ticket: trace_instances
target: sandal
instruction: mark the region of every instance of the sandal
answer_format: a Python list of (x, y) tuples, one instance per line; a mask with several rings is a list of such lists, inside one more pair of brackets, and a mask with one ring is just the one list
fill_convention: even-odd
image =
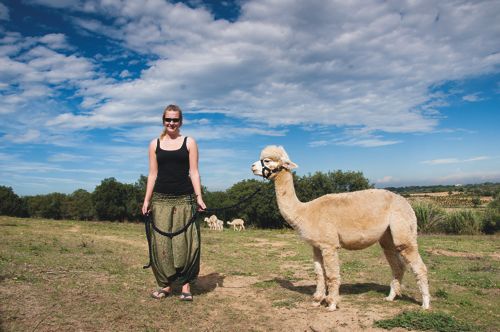
[(188, 293), (182, 292), (180, 297), (178, 298), (182, 301), (193, 301), (193, 297), (191, 293), (187, 292)]
[(160, 288), (151, 293), (151, 297), (156, 299), (160, 299), (168, 297), (170, 295), (170, 291), (167, 291), (161, 288)]

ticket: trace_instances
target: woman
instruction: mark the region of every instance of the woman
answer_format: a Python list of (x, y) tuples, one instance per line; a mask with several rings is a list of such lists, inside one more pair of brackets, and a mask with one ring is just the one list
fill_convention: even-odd
[[(162, 120), (164, 129), (160, 137), (151, 141), (149, 147), (149, 171), (146, 192), (142, 209), (143, 214), (151, 214), (152, 221), (160, 231), (172, 233), (183, 228), (193, 215), (196, 203), (199, 212), (207, 207), (202, 199), (201, 184), (198, 166), (198, 148), (194, 139), (180, 135), (180, 128), (182, 124), (182, 111), (177, 105), (168, 105), (164, 111)], [(167, 237), (151, 230), (151, 266), (157, 282), (160, 288), (152, 293), (152, 297), (159, 299), (169, 296), (172, 291), (172, 285), (173, 281), (182, 283), (181, 300), (188, 301), (193, 300), (190, 288), (190, 282), (194, 281), (199, 273), (200, 259), (200, 234), (199, 223), (195, 222), (182, 233), (172, 238)]]

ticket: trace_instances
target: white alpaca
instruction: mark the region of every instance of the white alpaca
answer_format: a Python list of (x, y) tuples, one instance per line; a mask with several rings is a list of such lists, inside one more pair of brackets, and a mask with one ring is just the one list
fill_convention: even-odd
[(209, 217), (205, 217), (204, 221), (207, 222), (208, 225), (210, 230), (217, 230), (217, 225), (218, 217), (217, 219), (216, 215), (212, 215)]
[(237, 230), (240, 231), (245, 229), (244, 222), (244, 220), (242, 219), (235, 219), (231, 222), (227, 221), (227, 224), (233, 226), (233, 230)]
[(221, 220), (217, 219), (216, 224), (216, 230), (223, 231), (224, 227), (224, 222)]
[(285, 219), (313, 249), (317, 285), (313, 297), (315, 306), (319, 306), (324, 299), (330, 310), (335, 310), (339, 299), (340, 273), (338, 250), (342, 248), (353, 250), (363, 249), (379, 241), (392, 270), (393, 279), (390, 285), (390, 292), (385, 300), (392, 301), (397, 295), (401, 296), (401, 282), (408, 263), (416, 277), (422, 296), (422, 307), (427, 310), (430, 306), (430, 297), (428, 285), (427, 269), (418, 252), (417, 237), (417, 224), (415, 214), (408, 202), (402, 197), (386, 190), (372, 189), (347, 193), (325, 195), (309, 202), (300, 202), (296, 196), (291, 169), (298, 167), (289, 158), (284, 149), (279, 146), (268, 146), (261, 153), (260, 160), (252, 164), (252, 170), (255, 175), (263, 176), (274, 181), (277, 201), (280, 212)]

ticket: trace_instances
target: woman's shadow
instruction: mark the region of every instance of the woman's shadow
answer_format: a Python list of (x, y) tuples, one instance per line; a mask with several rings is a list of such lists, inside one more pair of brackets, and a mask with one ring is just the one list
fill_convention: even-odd
[(213, 291), (217, 287), (223, 287), (223, 284), (225, 276), (219, 274), (214, 272), (207, 275), (202, 276), (198, 276), (196, 283), (192, 286), (192, 294), (197, 295), (208, 293)]
[[(341, 284), (339, 292), (341, 296), (342, 295), (352, 294), (353, 295), (366, 293), (372, 291), (385, 295), (389, 295), (390, 287), (386, 285), (382, 285), (374, 283), (355, 283), (353, 284)], [(291, 291), (312, 296), (316, 289), (315, 285), (305, 286), (296, 286), (292, 284), (289, 280), (278, 278), (274, 278), (275, 282), (279, 284), (282, 287)], [(403, 301), (419, 304), (420, 303), (413, 298), (406, 295), (403, 295), (397, 298)]]

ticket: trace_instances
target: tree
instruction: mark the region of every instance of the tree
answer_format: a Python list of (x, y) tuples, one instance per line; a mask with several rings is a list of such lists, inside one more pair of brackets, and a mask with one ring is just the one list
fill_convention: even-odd
[(344, 172), (337, 170), (338, 171), (325, 173), (321, 172), (317, 172), (312, 175), (310, 175), (299, 177), (294, 175), (294, 180), (298, 198), (302, 201), (309, 201), (326, 194), (332, 193), (349, 192), (371, 188), (373, 187), (369, 182), (369, 180), (364, 177), (362, 172)]
[(78, 189), (68, 196), (66, 202), (63, 209), (64, 211), (64, 217), (69, 219), (76, 220), (91, 220), (95, 217), (95, 212), (93, 203), (92, 198), (92, 194), (87, 191), (83, 189)]
[(107, 178), (101, 181), (101, 184), (97, 186), (92, 194), (92, 200), (95, 208), (96, 216), (99, 220), (124, 221), (127, 217), (127, 203), (129, 194), (126, 186), (113, 178)]
[(15, 194), (12, 188), (4, 186), (0, 186), (0, 215), (14, 216), (21, 217), (28, 217), (28, 212), (27, 207), (25, 201)]
[(258, 193), (238, 206), (237, 208), (229, 211), (229, 219), (240, 218), (244, 219), (247, 225), (262, 228), (282, 228), (287, 225), (279, 212), (276, 201), (273, 183), (269, 182), (261, 182), (253, 179), (239, 182), (227, 190), (228, 200), (230, 205), (236, 204), (242, 200), (247, 198), (259, 189)]
[(64, 216), (64, 212), (63, 207), (66, 203), (67, 195), (60, 193), (51, 193), (46, 195), (42, 195), (30, 196), (26, 197), (29, 214), (32, 217), (46, 218), (55, 219), (62, 219)]

